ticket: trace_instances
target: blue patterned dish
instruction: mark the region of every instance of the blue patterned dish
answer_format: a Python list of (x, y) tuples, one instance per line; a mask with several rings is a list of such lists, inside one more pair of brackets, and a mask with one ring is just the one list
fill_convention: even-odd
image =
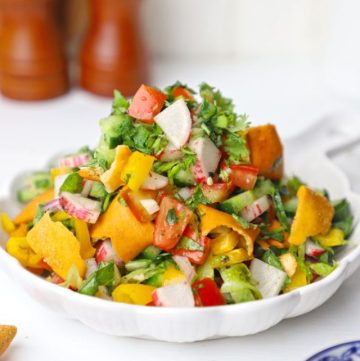
[(360, 361), (360, 341), (353, 341), (334, 346), (324, 350), (307, 359), (306, 361)]

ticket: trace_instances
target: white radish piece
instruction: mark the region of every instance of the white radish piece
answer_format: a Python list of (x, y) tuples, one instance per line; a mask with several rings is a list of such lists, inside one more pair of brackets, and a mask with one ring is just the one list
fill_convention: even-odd
[(159, 156), (159, 160), (167, 162), (172, 161), (178, 160), (183, 158), (185, 156), (184, 155), (181, 150), (177, 149), (172, 143), (169, 143), (165, 148), (161, 154)]
[(262, 293), (263, 298), (267, 298), (275, 296), (279, 294), (284, 284), (287, 274), (281, 270), (270, 265), (258, 259), (253, 259), (250, 265), (250, 270), (253, 278), (257, 283), (257, 289)]
[(208, 137), (203, 137), (191, 141), (189, 145), (191, 150), (193, 150), (196, 154), (196, 162), (192, 169), (193, 174), (195, 178), (198, 183), (202, 181), (206, 183), (206, 181), (210, 175), (216, 171), (221, 157), (221, 153), (219, 149), (215, 145)]
[(79, 167), (85, 165), (89, 160), (89, 154), (85, 153), (81, 153), (83, 154), (77, 154), (69, 156), (59, 160), (59, 167), (71, 167), (69, 168)]
[(66, 213), (73, 217), (84, 221), (88, 223), (94, 224), (97, 220), (100, 215), (101, 209), (101, 204), (100, 202), (83, 197), (79, 194), (74, 194), (67, 192), (62, 192), (60, 196), (60, 202), (62, 206)]
[(104, 262), (112, 262), (112, 261), (119, 266), (123, 263), (121, 259), (118, 257), (113, 248), (112, 244), (110, 240), (104, 240), (97, 249), (95, 257), (97, 263)]
[(192, 123), (190, 112), (185, 101), (181, 98), (173, 103), (171, 105), (154, 117), (155, 122), (160, 126), (169, 140), (176, 148), (176, 149), (180, 149), (188, 140), (190, 135)]
[(62, 211), (63, 209), (61, 205), (60, 199), (59, 198), (55, 198), (55, 199), (48, 202), (44, 205), (43, 210), (45, 212), (51, 212)]
[(92, 187), (94, 183), (94, 181), (88, 180), (87, 179), (84, 183), (82, 192), (81, 193), (82, 196), (84, 197), (88, 197), (91, 191)]
[(168, 184), (168, 178), (164, 176), (151, 171), (149, 177), (145, 179), (145, 180), (142, 185), (141, 188), (145, 190), (158, 190), (163, 188), (167, 186)]
[(186, 200), (191, 197), (192, 193), (193, 195), (193, 190), (188, 187), (183, 187), (185, 188), (180, 188), (178, 192), (177, 191), (177, 195), (179, 195), (180, 196), (182, 200)]
[(57, 198), (60, 196), (60, 189), (63, 184), (68, 176), (70, 175), (68, 174), (64, 174), (66, 175), (60, 175), (55, 177), (54, 182), (54, 197)]
[(183, 283), (178, 283), (158, 288), (154, 291), (152, 296), (154, 302), (156, 306), (167, 307), (194, 307), (195, 305), (194, 299), (190, 284), (186, 282), (181, 282)]
[(85, 279), (88, 279), (92, 274), (98, 270), (98, 266), (96, 261), (95, 258), (90, 258), (85, 260), (86, 266), (86, 270)]
[(269, 209), (270, 205), (270, 202), (267, 196), (262, 196), (254, 202), (248, 206), (244, 208), (241, 212), (241, 216), (247, 221), (250, 222), (261, 215), (262, 214)]
[(180, 269), (180, 270), (185, 276), (187, 280), (191, 285), (196, 275), (194, 268), (187, 257), (185, 257), (176, 255), (172, 257), (174, 258), (173, 259), (176, 263)]
[(317, 257), (321, 255), (325, 252), (325, 249), (318, 245), (314, 242), (309, 239), (308, 239), (305, 244), (305, 252), (307, 256), (313, 257)]
[(160, 210), (159, 204), (153, 199), (142, 199), (144, 200), (140, 200), (140, 202), (141, 204), (150, 215), (154, 214)]

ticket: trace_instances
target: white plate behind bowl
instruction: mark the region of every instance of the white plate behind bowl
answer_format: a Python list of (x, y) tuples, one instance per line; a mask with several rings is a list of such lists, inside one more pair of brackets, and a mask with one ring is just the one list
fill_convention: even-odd
[[(323, 149), (316, 149), (306, 155), (302, 149), (300, 158), (296, 143), (305, 144), (294, 139), (288, 147), (290, 156), (286, 159), (288, 174), (297, 174), (311, 186), (329, 189), (332, 198), (346, 197), (350, 202), (356, 225), (351, 237), (351, 244), (343, 248), (337, 255), (339, 266), (331, 275), (310, 285), (281, 296), (242, 304), (203, 308), (190, 308), (182, 309), (138, 306), (112, 302), (78, 294), (50, 283), (28, 272), (13, 258), (7, 254), (4, 248), (7, 236), (0, 232), (0, 257), (1, 269), (10, 275), (27, 293), (44, 306), (67, 317), (75, 319), (96, 330), (112, 335), (154, 339), (173, 342), (192, 342), (201, 340), (254, 334), (270, 328), (286, 318), (298, 316), (312, 310), (328, 300), (360, 264), (360, 229), (359, 225), (360, 215), (360, 197), (350, 191), (349, 183), (343, 173), (328, 160)], [(13, 215), (19, 208), (12, 199), (2, 199), (0, 203), (0, 209)]]

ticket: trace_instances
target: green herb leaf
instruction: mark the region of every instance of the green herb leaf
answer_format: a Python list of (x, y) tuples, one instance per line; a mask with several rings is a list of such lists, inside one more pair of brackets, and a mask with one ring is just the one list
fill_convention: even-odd
[(186, 200), (186, 204), (191, 210), (195, 210), (200, 204), (204, 204), (205, 205), (210, 203), (210, 202), (203, 193), (201, 189), (202, 184), (199, 184), (196, 188), (194, 192), (192, 193), (191, 197)]
[(129, 106), (129, 101), (123, 96), (119, 90), (114, 90), (114, 99), (112, 105), (112, 114), (117, 115), (123, 114), (127, 113)]

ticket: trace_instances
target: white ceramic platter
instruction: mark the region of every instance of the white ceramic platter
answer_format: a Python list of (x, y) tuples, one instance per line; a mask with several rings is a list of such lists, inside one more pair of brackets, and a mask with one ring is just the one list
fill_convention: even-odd
[[(315, 146), (309, 151), (309, 143), (314, 145), (314, 139), (320, 139), (320, 135), (330, 140), (331, 127), (327, 126), (327, 135), (323, 128), (314, 128), (300, 137), (286, 141), (287, 154), (286, 161), (287, 173), (298, 175), (311, 186), (328, 189), (333, 199), (345, 197), (349, 200), (355, 218), (355, 228), (351, 238), (351, 244), (337, 252), (338, 267), (331, 275), (310, 285), (273, 298), (240, 304), (216, 307), (183, 309), (139, 306), (112, 302), (78, 294), (50, 283), (25, 270), (21, 265), (4, 250), (7, 237), (4, 232), (0, 232), (0, 257), (1, 269), (10, 275), (14, 281), (32, 297), (44, 306), (67, 317), (75, 319), (96, 330), (112, 335), (154, 339), (173, 342), (188, 342), (233, 336), (241, 336), (258, 333), (275, 325), (284, 319), (301, 315), (318, 307), (331, 297), (345, 280), (349, 277), (360, 264), (360, 197), (352, 192), (345, 176), (328, 158), (329, 151), (354, 141), (360, 132), (351, 132), (331, 138), (331, 146)], [(0, 209), (13, 215), (19, 210), (16, 202), (10, 197), (0, 201)]]

